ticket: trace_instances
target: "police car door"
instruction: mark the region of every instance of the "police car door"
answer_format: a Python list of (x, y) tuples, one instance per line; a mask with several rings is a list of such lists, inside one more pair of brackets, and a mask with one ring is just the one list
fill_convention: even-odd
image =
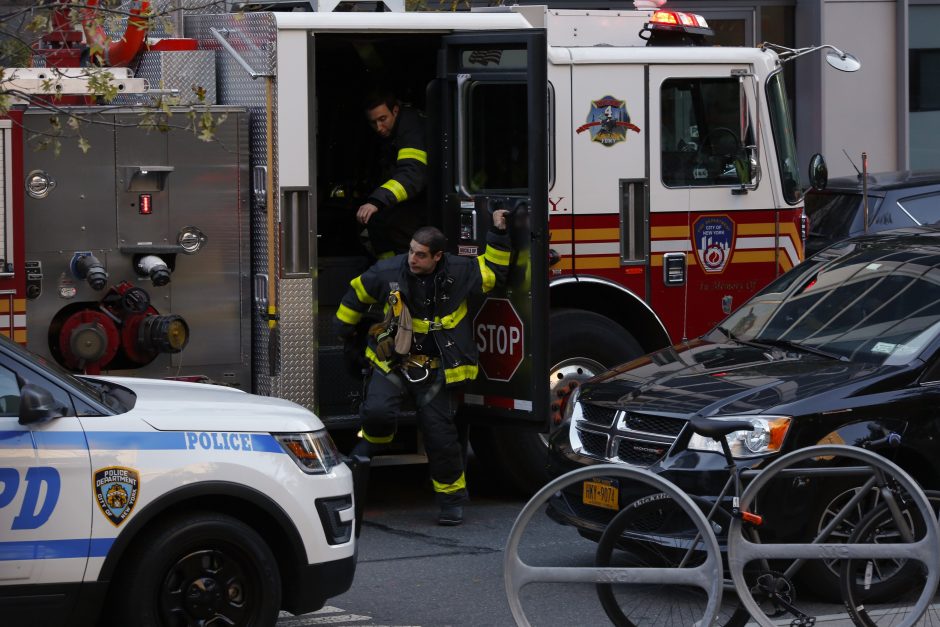
[(437, 110), (428, 136), (441, 138), (440, 144), (429, 143), (432, 173), (429, 199), (444, 206), (443, 226), (454, 254), (482, 256), (493, 210), (504, 208), (512, 212), (509, 220), (513, 245), (507, 289), (492, 293), (476, 314), (473, 322), (474, 336), (481, 355), (478, 379), (465, 390), (465, 406), (469, 414), (519, 418), (536, 421), (546, 421), (548, 359), (547, 214), (547, 108), (546, 43), (544, 29), (458, 34), (444, 37), (437, 79), (430, 90), (429, 109)]
[[(93, 493), (91, 487), (89, 453), (81, 424), (75, 414), (69, 393), (31, 368), (5, 354), (0, 354), (0, 609), (15, 598), (43, 591), (43, 621), (54, 614), (69, 611), (62, 606), (75, 600), (67, 592), (67, 585), (82, 582), (90, 550), (95, 550), (95, 544), (90, 538)], [(70, 415), (25, 425), (19, 423), (20, 386), (24, 382), (39, 386), (51, 393), (56, 403), (64, 405)], [(11, 607), (21, 610), (28, 606), (22, 599)], [(19, 587), (30, 583), (29, 589)]]

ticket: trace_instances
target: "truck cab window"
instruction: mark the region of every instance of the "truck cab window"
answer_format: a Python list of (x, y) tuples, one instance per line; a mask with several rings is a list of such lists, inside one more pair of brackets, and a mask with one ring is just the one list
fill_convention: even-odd
[(485, 191), (520, 191), (528, 188), (528, 164), (526, 104), (526, 85), (522, 83), (495, 82), (474, 84), (469, 93), (469, 104), (468, 135), (469, 141), (466, 178), (469, 190), (474, 193)]
[(661, 119), (660, 128), (662, 175), (663, 184), (669, 187), (736, 186), (752, 182), (752, 176), (747, 165), (749, 161), (745, 147), (754, 141), (738, 78), (684, 78), (664, 80), (661, 90)]

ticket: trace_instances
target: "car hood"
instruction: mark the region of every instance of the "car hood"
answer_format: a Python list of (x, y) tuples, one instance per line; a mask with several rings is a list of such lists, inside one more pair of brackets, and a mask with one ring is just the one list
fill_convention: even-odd
[(280, 398), (256, 396), (237, 389), (217, 385), (128, 377), (93, 377), (115, 383), (132, 390), (137, 397), (136, 403), (127, 415), (135, 415), (158, 430), (177, 431), (303, 432), (324, 428), (318, 418), (308, 410), (292, 402)]
[(633, 411), (687, 416), (696, 412), (706, 416), (767, 412), (821, 394), (829, 394), (838, 387), (858, 389), (854, 384), (872, 377), (880, 368), (870, 364), (843, 362), (824, 357), (772, 348), (763, 349), (732, 342), (717, 344), (700, 339), (665, 349), (628, 363), (584, 384), (580, 393), (580, 401), (615, 407), (628, 407)]

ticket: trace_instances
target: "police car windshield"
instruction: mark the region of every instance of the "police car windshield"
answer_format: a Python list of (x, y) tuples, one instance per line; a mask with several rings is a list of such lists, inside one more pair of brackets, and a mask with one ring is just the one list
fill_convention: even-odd
[(58, 379), (75, 388), (81, 393), (100, 404), (118, 412), (126, 411), (122, 404), (115, 406), (113, 402), (106, 400), (102, 390), (77, 377), (57, 364), (31, 352), (2, 334), (0, 334), (0, 343), (6, 350), (19, 356), (20, 359), (29, 363), (35, 368), (46, 371), (54, 379)]

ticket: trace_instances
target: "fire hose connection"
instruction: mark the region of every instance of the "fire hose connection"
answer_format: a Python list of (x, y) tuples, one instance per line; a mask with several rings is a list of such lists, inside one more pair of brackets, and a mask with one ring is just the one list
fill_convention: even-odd
[(136, 271), (142, 276), (148, 276), (154, 286), (159, 287), (163, 286), (169, 283), (171, 279), (171, 272), (166, 262), (160, 257), (156, 255), (145, 255), (138, 260), (136, 264)]
[(98, 292), (107, 286), (108, 280), (108, 273), (101, 261), (96, 258), (92, 253), (76, 253), (73, 257), (71, 265), (72, 272), (77, 278), (86, 280), (90, 287)]

